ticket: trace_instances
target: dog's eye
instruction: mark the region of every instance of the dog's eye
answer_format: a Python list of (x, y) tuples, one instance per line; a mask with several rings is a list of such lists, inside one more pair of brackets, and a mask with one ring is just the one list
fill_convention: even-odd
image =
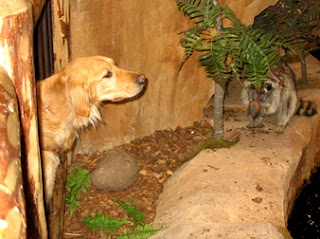
[(108, 71), (107, 74), (102, 78), (111, 78), (112, 76), (112, 72)]

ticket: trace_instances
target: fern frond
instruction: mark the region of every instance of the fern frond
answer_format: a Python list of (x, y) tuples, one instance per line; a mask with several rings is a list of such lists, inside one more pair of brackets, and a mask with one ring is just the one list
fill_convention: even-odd
[(202, 42), (204, 38), (201, 35), (195, 34), (191, 32), (185, 32), (186, 36), (181, 40), (181, 44), (185, 49), (184, 55), (182, 59), (178, 68), (179, 71), (183, 65), (193, 53), (195, 50), (200, 49), (202, 48), (200, 47), (205, 47)]
[(220, 9), (216, 7), (213, 1), (189, 0), (177, 0), (178, 9), (180, 10), (187, 16), (197, 25), (201, 27), (215, 27), (217, 18), (219, 17), (221, 13)]
[(226, 5), (222, 8), (221, 8), (223, 13), (225, 17), (229, 19), (233, 24), (234, 27), (238, 28), (243, 26), (244, 24), (237, 18), (235, 14), (230, 7)]
[(153, 227), (149, 225), (145, 224), (147, 225), (141, 226), (137, 226), (131, 234), (129, 230), (128, 229), (126, 233), (121, 232), (117, 239), (146, 239), (153, 235), (156, 232), (162, 228)]
[[(241, 79), (245, 77), (250, 80), (255, 84), (259, 84), (269, 77), (271, 70), (278, 65), (280, 59), (280, 55), (277, 49), (280, 46), (291, 47), (289, 42), (277, 37), (277, 35), (251, 26), (246, 26), (237, 18), (232, 10), (227, 6), (218, 9), (215, 5), (214, 1), (208, 0), (197, 1), (191, 0), (177, 0), (178, 8), (195, 23), (196, 27), (183, 32), (185, 35), (180, 44), (185, 48), (185, 53), (180, 65), (179, 70), (188, 58), (192, 55), (194, 51), (204, 52), (198, 59), (198, 63), (206, 69), (207, 76), (215, 80), (225, 91), (227, 82), (234, 77), (241, 83)], [(233, 22), (233, 27), (229, 28), (222, 28), (219, 33), (215, 33), (218, 20), (226, 18)]]
[(96, 214), (93, 218), (89, 215), (85, 215), (83, 219), (82, 223), (86, 225), (94, 232), (97, 230), (100, 234), (102, 228), (105, 232), (111, 232), (109, 231), (115, 232), (124, 224), (129, 221), (128, 219), (124, 220), (120, 220), (115, 218), (110, 218), (108, 213), (105, 217), (101, 212), (100, 214)]
[(284, 42), (287, 46), (283, 45), (282, 47), (291, 51), (296, 55), (300, 57), (306, 52), (308, 52), (311, 46), (309, 43), (320, 37), (320, 2), (317, 0), (302, 0), (298, 1), (290, 0), (280, 0), (277, 4), (265, 10), (255, 18), (254, 27), (257, 28), (261, 28), (275, 35)]
[(76, 209), (80, 204), (76, 200), (80, 198), (80, 191), (85, 192), (89, 190), (91, 183), (90, 175), (88, 171), (79, 167), (75, 168), (77, 169), (72, 170), (67, 179), (66, 187), (68, 195), (66, 197), (66, 204), (70, 204), (70, 208), (71, 214), (70, 212), (70, 217), (72, 216)]
[(127, 204), (120, 200), (112, 200), (116, 203), (122, 207), (126, 213), (130, 214), (134, 221), (136, 225), (140, 225), (143, 226), (145, 225), (145, 221), (144, 221), (146, 218), (145, 214), (140, 211), (136, 209), (136, 204), (132, 199), (128, 198), (129, 202), (129, 204)]
[(239, 38), (239, 48), (241, 49), (240, 56), (241, 62), (244, 62), (244, 67), (245, 77), (249, 80), (253, 81), (255, 84), (264, 80), (269, 76), (272, 69), (277, 66), (280, 60), (280, 54), (277, 50), (277, 45), (281, 43), (279, 39), (270, 33), (266, 33), (260, 29), (256, 29), (249, 27), (244, 27), (240, 29), (237, 29), (240, 35)]

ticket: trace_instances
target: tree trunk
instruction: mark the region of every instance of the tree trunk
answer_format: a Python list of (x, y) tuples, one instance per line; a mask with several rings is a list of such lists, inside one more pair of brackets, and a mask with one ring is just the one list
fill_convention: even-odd
[(0, 49), (1, 55), (0, 62), (9, 74), (15, 88), (19, 103), (20, 116), (23, 135), (21, 156), (27, 212), (27, 230), (28, 238), (47, 238), (47, 229), (43, 198), (42, 175), (39, 147), (36, 96), (35, 87), (33, 57), (33, 18), (30, 4), (25, 0), (15, 0), (14, 4), (6, 0), (0, 0), (2, 18), (0, 22)]
[(214, 104), (214, 138), (217, 139), (223, 139), (224, 135), (223, 117), (224, 99), (224, 91), (222, 87), (217, 83), (215, 83), (215, 87)]
[[(218, 139), (223, 139), (224, 135), (223, 117), (224, 101), (224, 91), (222, 87), (216, 82), (215, 85), (214, 105), (214, 130), (215, 130), (214, 134), (214, 138), (220, 140)], [(218, 23), (216, 27), (218, 31), (221, 31), (222, 27), (222, 21), (220, 21), (220, 16), (217, 20)], [(217, 0), (213, 0), (214, 5), (218, 7), (219, 7), (219, 1)]]
[(307, 74), (306, 61), (306, 56), (304, 52), (302, 52), (300, 60), (301, 65), (301, 69), (302, 79), (303, 84), (308, 84)]
[(0, 67), (0, 137), (1, 142), (0, 145), (0, 183), (1, 187), (0, 192), (0, 220), (2, 221), (0, 229), (0, 238), (6, 238), (21, 239), (26, 238), (26, 226), (25, 201), (22, 182), (21, 161), (20, 127), (18, 105), (14, 88), (10, 79), (7, 73), (1, 65)]

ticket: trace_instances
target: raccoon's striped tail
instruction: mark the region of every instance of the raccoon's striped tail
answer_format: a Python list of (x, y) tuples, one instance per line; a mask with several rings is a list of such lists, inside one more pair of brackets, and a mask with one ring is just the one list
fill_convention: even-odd
[(299, 105), (298, 109), (296, 113), (299, 115), (304, 116), (312, 116), (316, 114), (317, 114), (317, 110), (316, 106), (313, 102), (301, 99), (300, 98)]

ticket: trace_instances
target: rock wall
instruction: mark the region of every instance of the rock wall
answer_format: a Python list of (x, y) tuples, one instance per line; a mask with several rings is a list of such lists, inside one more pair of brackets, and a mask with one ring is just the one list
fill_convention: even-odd
[[(102, 107), (102, 113), (105, 124), (101, 124), (95, 129), (86, 130), (81, 136), (81, 142), (78, 146), (78, 151), (83, 152), (90, 149), (110, 148), (134, 138), (150, 134), (156, 130), (174, 128), (179, 125), (183, 127), (190, 125), (202, 117), (202, 111), (214, 92), (214, 82), (206, 77), (204, 71), (196, 65), (196, 57), (194, 56), (183, 66), (182, 71), (178, 74), (177, 70), (184, 50), (179, 44), (180, 37), (179, 32), (190, 27), (191, 22), (178, 11), (175, 0), (98, 0), (84, 1), (70, 0), (71, 58), (98, 54), (113, 58), (120, 67), (145, 73), (149, 81), (144, 95), (137, 100), (123, 104), (107, 104)], [(222, 2), (237, 8), (237, 12), (246, 12), (240, 17), (249, 17), (245, 22), (253, 21), (253, 17), (260, 12), (261, 8), (250, 8), (250, 14), (245, 11), (246, 7), (259, 5), (266, 7), (266, 3), (262, 1), (229, 1)], [(269, 1), (269, 5), (275, 1)]]

